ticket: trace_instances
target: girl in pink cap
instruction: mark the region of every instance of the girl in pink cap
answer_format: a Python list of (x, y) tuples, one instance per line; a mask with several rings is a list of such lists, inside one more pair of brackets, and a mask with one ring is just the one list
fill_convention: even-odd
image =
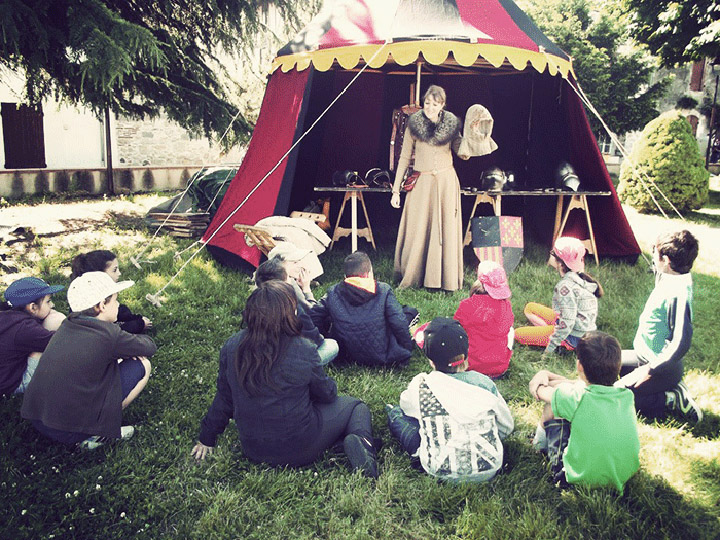
[(518, 343), (545, 347), (545, 353), (562, 352), (563, 349), (572, 351), (586, 332), (596, 330), (596, 322), (598, 306), (597, 299), (603, 295), (603, 289), (596, 279), (584, 272), (584, 257), (587, 250), (580, 240), (570, 237), (559, 237), (550, 253), (550, 264), (559, 272), (562, 277), (555, 287), (552, 302), (552, 308), (537, 303), (531, 302), (526, 305), (524, 313), (533, 326), (517, 328), (515, 332), (515, 338)]
[(487, 260), (480, 263), (477, 272), (477, 279), (471, 287), (469, 297), (462, 300), (454, 316), (455, 320), (459, 321), (467, 333), (469, 339), (468, 370), (473, 370), (495, 378), (500, 377), (507, 370), (512, 353), (514, 317), (510, 300), (511, 293), (505, 271), (497, 262)]

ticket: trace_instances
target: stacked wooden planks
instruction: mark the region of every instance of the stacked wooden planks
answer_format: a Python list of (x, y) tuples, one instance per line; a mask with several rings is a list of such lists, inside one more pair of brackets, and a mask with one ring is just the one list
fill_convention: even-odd
[(170, 236), (189, 238), (197, 238), (201, 237), (209, 225), (210, 217), (210, 213), (177, 213), (171, 214), (157, 212), (159, 213), (148, 213), (145, 219), (148, 226), (152, 228), (161, 227), (168, 232)]

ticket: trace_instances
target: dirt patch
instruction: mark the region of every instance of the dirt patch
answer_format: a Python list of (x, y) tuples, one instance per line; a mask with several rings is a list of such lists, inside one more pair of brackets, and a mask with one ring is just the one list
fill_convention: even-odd
[[(642, 250), (647, 253), (651, 252), (655, 240), (661, 233), (683, 229), (688, 229), (698, 240), (700, 247), (698, 258), (693, 268), (695, 272), (716, 276), (720, 276), (720, 268), (717, 267), (720, 260), (720, 229), (707, 225), (683, 221), (679, 218), (673, 219), (667, 219), (659, 215), (651, 215), (641, 214), (631, 207), (623, 206), (625, 213)], [(715, 212), (711, 208), (708, 212)]]
[[(6, 285), (18, 276), (13, 276), (12, 260), (21, 255), (26, 260), (39, 260), (46, 255), (67, 252), (69, 257), (80, 246), (85, 246), (89, 249), (103, 248), (112, 250), (119, 246), (147, 244), (147, 235), (143, 220), (147, 211), (172, 195), (147, 195), (124, 199), (12, 206), (0, 210), (0, 265), (5, 264), (0, 281)], [(640, 214), (631, 207), (623, 206), (628, 220), (642, 249), (648, 254), (657, 235), (665, 230), (689, 229), (698, 237), (701, 247), (700, 254), (695, 266), (697, 272), (720, 276), (720, 269), (716, 263), (720, 258), (720, 229), (707, 225), (684, 222), (679, 219), (666, 219), (661, 216)], [(26, 232), (18, 237), (7, 236), (8, 230), (23, 226)], [(10, 246), (6, 244), (6, 240), (11, 240)], [(709, 208), (708, 213), (717, 211)]]
[(0, 209), (0, 283), (6, 285), (18, 277), (17, 271), (27, 271), (27, 267), (47, 256), (63, 255), (67, 252), (67, 259), (61, 268), (61, 273), (69, 273), (69, 259), (81, 247), (89, 249), (103, 248), (112, 250), (120, 246), (129, 246), (147, 243), (147, 230), (143, 221), (146, 211), (170, 197), (160, 195), (134, 196), (132, 200), (122, 198), (110, 200), (51, 203), (32, 205), (18, 205)]

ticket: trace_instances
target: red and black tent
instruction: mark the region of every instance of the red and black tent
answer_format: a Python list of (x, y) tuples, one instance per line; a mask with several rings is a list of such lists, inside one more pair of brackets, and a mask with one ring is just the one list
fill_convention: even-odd
[[(411, 89), (420, 78), (422, 88), (439, 83), (447, 91), (447, 108), (463, 119), (466, 108), (475, 103), (483, 104), (494, 117), (493, 138), (500, 148), (490, 155), (463, 162), (456, 160), (456, 168), (462, 185), (476, 185), (482, 170), (492, 165), (513, 171), (523, 186), (532, 190), (552, 186), (555, 167), (565, 159), (573, 165), (586, 190), (613, 192), (611, 197), (590, 197), (589, 202), (598, 251), (601, 256), (632, 258), (641, 252), (620, 205), (579, 97), (573, 89), (574, 77), (570, 58), (547, 38), (511, 0), (338, 0), (324, 7), (315, 19), (277, 54), (247, 154), (204, 238), (213, 249), (232, 253), (257, 266), (261, 253), (245, 245), (243, 238), (231, 228), (234, 223), (252, 224), (269, 215), (286, 215), (316, 197), (314, 186), (329, 185), (334, 170), (366, 171), (373, 167), (388, 168), (392, 110), (411, 102)], [(548, 197), (533, 197), (509, 212), (524, 215), (526, 230), (545, 243), (550, 241), (555, 201)], [(565, 230), (586, 238), (584, 219), (570, 222)], [(282, 158), (340, 94), (340, 98), (286, 158)], [(383, 215), (392, 214), (387, 194), (371, 207), (381, 206)], [(257, 185), (281, 160), (280, 164), (252, 194)], [(347, 86), (363, 67), (359, 78)]]

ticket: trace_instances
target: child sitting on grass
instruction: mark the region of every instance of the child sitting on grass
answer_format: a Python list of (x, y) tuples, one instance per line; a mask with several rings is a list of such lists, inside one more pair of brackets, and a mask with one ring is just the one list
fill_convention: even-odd
[(229, 338), (221, 350), (216, 396), (201, 423), (199, 438), (191, 453), (199, 461), (212, 453), (218, 437), (225, 429), (230, 419), (234, 417), (244, 455), (251, 460), (277, 466), (304, 466), (316, 460), (329, 448), (340, 442), (353, 469), (368, 477), (377, 478), (378, 474), (370, 412), (366, 404), (354, 397), (338, 395), (336, 382), (325, 374), (315, 346), (301, 336), (301, 326), (296, 314), (297, 300), (290, 284), (277, 280), (270, 280), (261, 284), (249, 297), (243, 313), (243, 329)]
[(621, 380), (615, 384), (628, 388), (634, 393), (637, 412), (650, 419), (665, 417), (669, 410), (695, 422), (702, 420), (703, 414), (682, 381), (684, 369), (683, 358), (690, 348), (693, 332), (693, 285), (690, 271), (698, 252), (698, 241), (688, 230), (661, 235), (653, 246), (653, 264), (656, 276), (656, 284), (647, 301), (640, 318), (633, 344), (633, 350), (623, 350)]
[(621, 361), (621, 350), (618, 342), (612, 335), (596, 331), (587, 334), (578, 342), (576, 367), (579, 377), (579, 381), (570, 381), (564, 377), (545, 370), (538, 372), (529, 383), (529, 390), (532, 396), (546, 404), (533, 444), (548, 456), (554, 481), (563, 486), (567, 483), (597, 486), (613, 486), (622, 493), (625, 483), (639, 468), (639, 441), (632, 393), (626, 389), (613, 386), (618, 377)]
[(415, 346), (409, 333), (409, 325), (413, 316), (405, 313), (388, 284), (375, 280), (370, 259), (364, 252), (357, 251), (344, 258), (345, 280), (329, 288), (326, 294), (310, 311), (311, 318), (320, 331), (336, 339), (340, 347), (340, 353), (358, 364), (378, 367), (406, 365)]
[(21, 411), (23, 418), (31, 421), (36, 429), (51, 439), (66, 444), (77, 444), (88, 449), (97, 448), (112, 438), (128, 439), (134, 432), (133, 426), (121, 426), (122, 410), (130, 404), (144, 388), (149, 378), (151, 366), (147, 358), (156, 352), (156, 346), (148, 336), (127, 333), (115, 324), (119, 307), (117, 293), (133, 285), (132, 281), (116, 282), (105, 272), (88, 272), (72, 281), (68, 289), (68, 302), (73, 313), (64, 321), (51, 340), (41, 358), (35, 374), (26, 391)]
[(32, 276), (15, 280), (4, 292), (5, 300), (0, 306), (0, 394), (20, 394), (25, 391), (36, 370), (40, 357), (57, 329), (66, 317), (55, 310), (51, 295), (64, 289), (63, 286), (49, 285), (41, 279)]
[(574, 350), (581, 337), (587, 332), (595, 330), (598, 308), (597, 299), (603, 296), (603, 289), (596, 279), (584, 272), (584, 256), (587, 250), (580, 240), (570, 237), (559, 237), (550, 253), (550, 265), (554, 267), (562, 277), (555, 287), (552, 300), (552, 308), (533, 302), (527, 304), (524, 311), (526, 316), (533, 326), (515, 329), (515, 338), (518, 343), (545, 347), (545, 354), (560, 353)]
[[(106, 250), (95, 250), (84, 254), (79, 254), (71, 262), (72, 272), (71, 279), (75, 279), (87, 272), (106, 272), (116, 283), (121, 275), (117, 257), (113, 252)], [(129, 308), (124, 304), (120, 304), (118, 314), (117, 321), (123, 331), (135, 334), (140, 334), (152, 327), (152, 321), (146, 317), (139, 314), (133, 314)]]
[(447, 480), (486, 481), (495, 476), (503, 462), (503, 446), (501, 441), (512, 432), (514, 424), (509, 408), (493, 383), (487, 376), (473, 371), (467, 371), (468, 337), (462, 326), (456, 320), (438, 317), (432, 320), (424, 331), (424, 350), (434, 371), (416, 375), (401, 395), (399, 406), (387, 405), (389, 429), (407, 453), (418, 458), (423, 469), (429, 474)]
[(477, 279), (471, 288), (469, 297), (462, 300), (454, 316), (455, 320), (459, 321), (467, 333), (469, 340), (468, 369), (496, 378), (502, 376), (508, 368), (511, 356), (514, 339), (514, 317), (509, 299), (511, 295), (505, 271), (497, 262), (487, 260), (480, 263), (477, 270)]
[[(300, 300), (297, 300), (297, 316), (302, 325), (302, 336), (309, 340), (316, 346), (320, 359), (320, 363), (324, 366), (328, 364), (337, 357), (339, 350), (338, 344), (334, 339), (326, 338), (321, 334), (304, 308)], [(274, 257), (260, 264), (255, 272), (254, 279), (256, 286), (259, 287), (264, 283), (271, 280), (277, 280), (286, 282), (292, 285), (292, 278), (289, 278), (284, 261), (278, 257)]]

